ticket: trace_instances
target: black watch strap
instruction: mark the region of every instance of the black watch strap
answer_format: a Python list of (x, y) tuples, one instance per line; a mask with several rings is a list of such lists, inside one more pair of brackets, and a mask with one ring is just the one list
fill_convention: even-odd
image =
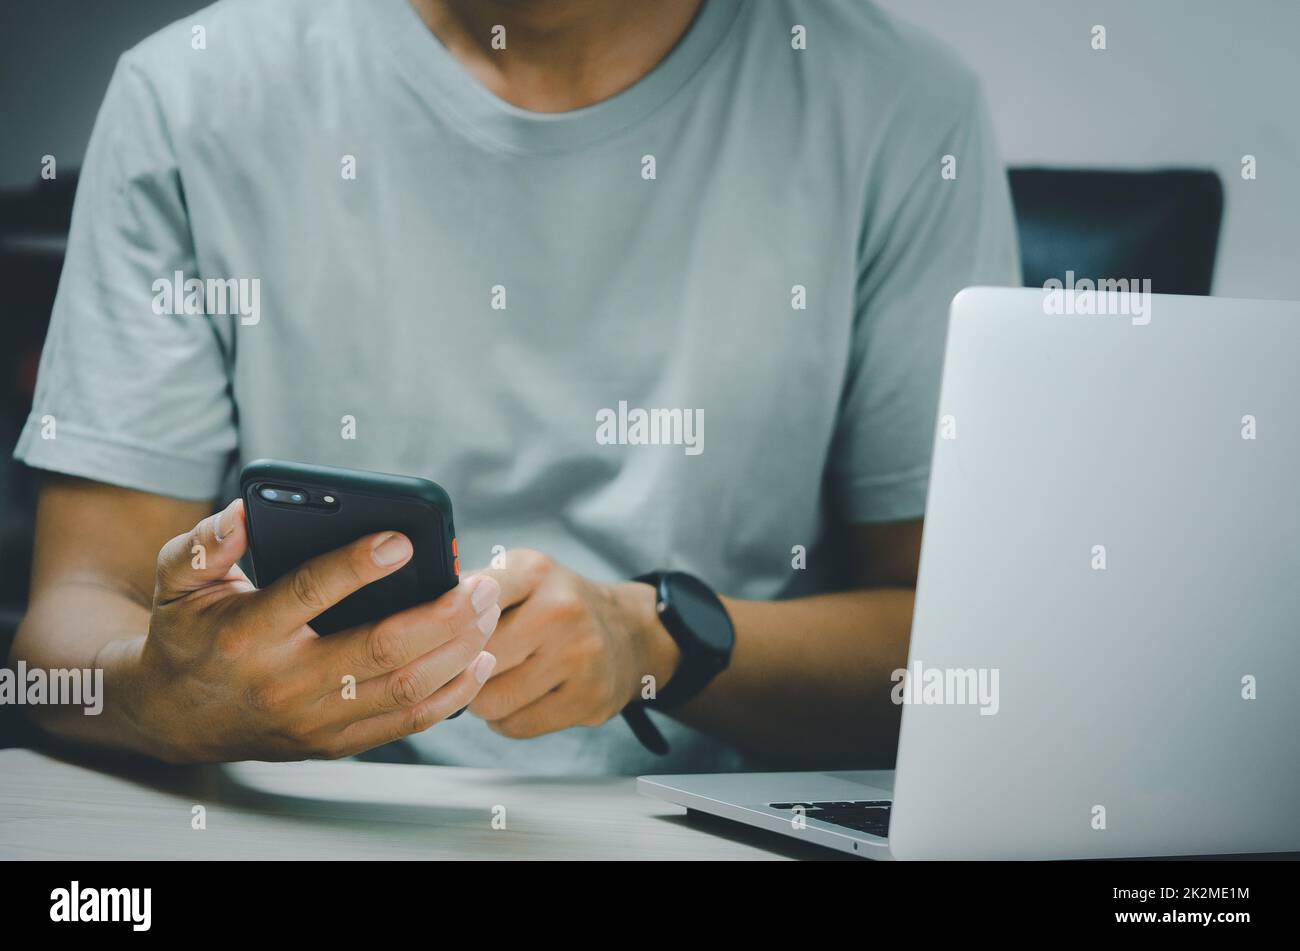
[(669, 586), (674, 580), (679, 586), (690, 585), (696, 589), (696, 600), (706, 597), (713, 600), (721, 614), (730, 640), (730, 623), (716, 595), (701, 582), (689, 575), (659, 571), (639, 576), (634, 581), (650, 584), (656, 591), (656, 608), (661, 623), (681, 650), (681, 659), (670, 681), (658, 689), (652, 701), (633, 700), (623, 711), (624, 719), (642, 744), (656, 754), (663, 755), (669, 752), (669, 745), (646, 713), (646, 708), (651, 706), (665, 710), (672, 709), (689, 701), (726, 667), (730, 656), (730, 650), (709, 649), (702, 643), (698, 632), (692, 630), (674, 605)]
[(622, 715), (625, 721), (640, 743), (656, 755), (667, 755), (670, 751), (669, 745), (660, 731), (649, 717), (645, 708), (640, 701), (634, 701), (624, 708)]

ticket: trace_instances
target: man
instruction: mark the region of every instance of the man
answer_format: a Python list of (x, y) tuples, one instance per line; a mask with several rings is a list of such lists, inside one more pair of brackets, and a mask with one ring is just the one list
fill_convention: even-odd
[[(890, 760), (897, 727), (889, 674), (905, 662), (948, 300), (964, 285), (1019, 283), (1009, 194), (972, 77), (926, 41), (861, 0), (814, 2), (542, 0), (229, 0), (165, 29), (122, 57), (91, 138), (35, 405), (17, 456), (54, 474), (41, 492), (31, 608), (13, 648), (29, 665), (105, 668), (105, 715), (42, 710), (41, 723), (64, 737), (180, 761), (350, 755), (405, 736), (424, 761), (574, 773), (860, 764)], [(411, 547), (400, 535), (365, 538), (259, 593), (236, 567), (248, 543), (241, 504), (222, 505), (239, 462), (262, 456), (423, 476), (445, 485), (456, 506), (462, 562), (483, 566), (442, 599), (377, 624), (317, 639), (308, 622), (326, 605), (406, 563)], [(720, 592), (736, 633), (729, 666), (657, 721), (673, 751), (662, 758), (642, 749), (618, 713), (649, 685), (667, 690), (683, 662), (679, 644), (656, 615), (655, 589), (631, 579), (661, 568), (687, 571)], [(234, 304), (174, 307), (188, 281), (222, 280)], [(652, 440), (631, 421), (652, 416), (666, 423)]]

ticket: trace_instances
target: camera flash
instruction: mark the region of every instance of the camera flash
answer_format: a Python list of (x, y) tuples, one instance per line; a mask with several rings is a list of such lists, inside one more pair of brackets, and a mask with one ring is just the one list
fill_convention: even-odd
[(328, 504), (333, 504), (335, 501), (334, 497), (330, 495), (323, 496), (323, 501)]

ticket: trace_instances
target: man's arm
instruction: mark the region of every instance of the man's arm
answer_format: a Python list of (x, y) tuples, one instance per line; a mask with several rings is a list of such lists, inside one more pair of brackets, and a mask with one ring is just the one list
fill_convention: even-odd
[[(12, 656), (38, 668), (103, 669), (106, 698), (121, 697), (129, 685), (149, 623), (157, 556), (166, 541), (199, 521), (212, 510), (204, 503), (174, 499), (67, 477), (49, 477), (43, 482), (36, 514), (36, 538), (29, 606), (12, 645)], [(147, 753), (148, 741), (131, 720), (123, 703), (106, 702), (101, 716), (85, 717), (79, 708), (51, 706), (31, 708), (31, 715), (42, 727), (64, 738)]]
[[(797, 765), (842, 766), (892, 763), (900, 713), (889, 699), (892, 671), (905, 665), (920, 547), (921, 521), (855, 527), (854, 560), (860, 567), (855, 590), (777, 602), (723, 600), (736, 626), (736, 643), (730, 667), (674, 716), (750, 750)], [(677, 647), (657, 618), (653, 588), (639, 583), (600, 584), (581, 577), (534, 551), (507, 552), (506, 568), (492, 572), (501, 581), (504, 615), (493, 645), (499, 659), (497, 672), (470, 708), (501, 734), (521, 739), (576, 725), (595, 726), (618, 714), (640, 692), (642, 676), (653, 675), (660, 686), (669, 682), (678, 661)]]
[(76, 479), (51, 478), (40, 492), (31, 602), (13, 646), (13, 658), (39, 668), (103, 668), (103, 710), (90, 717), (79, 707), (28, 707), (40, 726), (65, 739), (177, 761), (327, 758), (350, 755), (428, 728), (473, 700), (495, 661), (483, 648), (496, 626), (498, 585), (494, 578), (470, 576), (435, 601), (321, 639), (308, 625), (312, 619), (356, 590), (401, 568), (413, 554), (409, 540), (395, 532), (379, 532), (311, 560), (263, 590), (256, 590), (237, 565), (249, 542), (241, 501), (201, 519), (208, 506)]
[(678, 719), (746, 748), (790, 760), (790, 765), (837, 766), (892, 766), (898, 732), (900, 708), (891, 702), (892, 673), (906, 664), (920, 546), (922, 522), (854, 526), (852, 542), (858, 589), (778, 602), (723, 600), (737, 631), (731, 665), (709, 687), (676, 714)]

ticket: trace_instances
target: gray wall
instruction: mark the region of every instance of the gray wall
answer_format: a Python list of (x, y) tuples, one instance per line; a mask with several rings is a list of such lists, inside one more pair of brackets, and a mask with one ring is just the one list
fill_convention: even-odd
[(0, 188), (37, 182), (43, 154), (55, 155), (59, 169), (79, 166), (98, 107), (119, 54), (168, 23), (206, 5), (196, 0), (0, 0)]
[[(1300, 299), (1300, 6), (1292, 0), (950, 0), (879, 0), (881, 5), (941, 38), (980, 74), (1008, 163), (1122, 167), (1191, 166), (1217, 169), (1225, 187), (1225, 216), (1213, 292), (1226, 296)], [(1241, 180), (1241, 157), (1248, 153), (1257, 156), (1257, 180)], [(1091, 50), (1091, 27), (1105, 25), (1108, 49)]]
[[(1121, 167), (1192, 166), (1218, 169), (1226, 189), (1226, 214), (1215, 291), (1230, 296), (1300, 298), (1300, 105), (1296, 104), (1300, 87), (1300, 3), (1286, 0), (879, 0), (885, 7), (938, 35), (978, 71), (984, 83), (1008, 162)], [(119, 52), (160, 26), (203, 5), (193, 0), (43, 0), (5, 3), (0, 41), (0, 105), (4, 145), (0, 149), (0, 186), (34, 181), (42, 154), (53, 153), (65, 168), (79, 162), (100, 97)], [(1258, 180), (1247, 182), (1239, 177), (1242, 154), (1258, 157)], [(1108, 50), (1094, 53), (1089, 44), (1094, 23), (1107, 26)]]

